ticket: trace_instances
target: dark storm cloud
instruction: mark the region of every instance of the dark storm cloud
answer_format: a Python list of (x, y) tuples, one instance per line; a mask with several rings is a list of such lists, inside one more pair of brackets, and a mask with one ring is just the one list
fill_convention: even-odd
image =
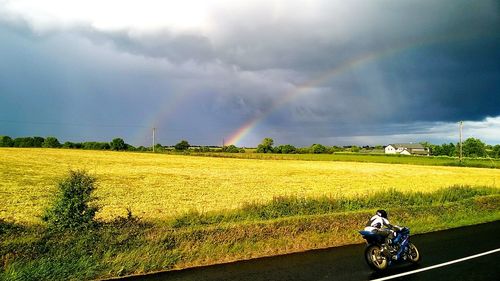
[[(182, 135), (208, 143), (216, 142), (250, 120), (265, 116), (254, 132), (254, 138), (270, 135), (303, 144), (312, 143), (317, 138), (348, 137), (424, 133), (437, 122), (455, 122), (459, 120), (483, 120), (486, 116), (500, 116), (500, 34), (500, 5), (498, 1), (320, 1), (307, 4), (291, 1), (278, 10), (271, 4), (260, 3), (236, 10), (217, 7), (210, 11), (213, 20), (209, 31), (181, 31), (165, 26), (152, 30), (127, 27), (111, 30), (97, 28), (89, 22), (78, 22), (62, 26), (37, 28), (37, 23), (22, 14), (10, 15), (0, 22), (0, 39), (4, 42), (2, 59), (11, 63), (2, 67), (0, 82), (3, 116), (23, 100), (25, 109), (17, 112), (24, 119), (64, 119), (77, 111), (86, 120), (109, 119), (108, 123), (141, 124), (151, 119), (145, 111), (161, 111), (160, 101), (170, 101), (177, 95), (183, 97), (176, 108), (181, 108), (162, 122), (173, 132), (168, 140), (172, 142)], [(343, 69), (317, 85), (307, 83), (334, 69)], [(293, 93), (301, 93), (280, 107), (274, 106)], [(350, 66), (350, 62), (371, 55), (373, 59)], [(80, 106), (67, 109), (72, 103)]]

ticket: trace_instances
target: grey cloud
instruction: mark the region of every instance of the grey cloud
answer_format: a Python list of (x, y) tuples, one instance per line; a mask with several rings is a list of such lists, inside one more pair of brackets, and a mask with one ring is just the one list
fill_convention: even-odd
[[(427, 128), (436, 122), (454, 122), (458, 120), (481, 120), (488, 116), (500, 116), (500, 68), (499, 3), (494, 1), (469, 2), (465, 1), (355, 1), (343, 2), (323, 1), (314, 4), (313, 11), (301, 11), (300, 4), (292, 3), (278, 16), (273, 16), (272, 7), (263, 6), (252, 10), (214, 11), (215, 24), (213, 33), (175, 32), (166, 28), (155, 32), (145, 32), (129, 29), (106, 31), (95, 29), (84, 22), (38, 32), (27, 19), (19, 18), (0, 22), (0, 37), (4, 43), (2, 60), (11, 64), (4, 64), (0, 73), (1, 109), (21, 119), (67, 119), (76, 116), (87, 122), (157, 125), (164, 134), (163, 143), (171, 143), (184, 136), (198, 143), (215, 144), (251, 119), (266, 116), (245, 142), (250, 145), (268, 135), (285, 142), (303, 145), (336, 138), (421, 133), (429, 132)], [(148, 112), (162, 111), (178, 95), (177, 107), (158, 124), (144, 124), (152, 118)], [(308, 82), (335, 68), (344, 70), (306, 90), (301, 89)], [(368, 54), (382, 53), (398, 46), (402, 49), (363, 63), (348, 64)], [(304, 92), (270, 113), (286, 96), (297, 91)], [(26, 106), (16, 113), (4, 107), (14, 108), (24, 101)], [(126, 137), (135, 135), (132, 129), (120, 132)], [(413, 47), (401, 48), (415, 42)]]
[(204, 62), (215, 59), (215, 54), (209, 38), (195, 33), (179, 34), (174, 34), (166, 30), (147, 34), (134, 32), (129, 30), (103, 32), (88, 27), (86, 28), (79, 28), (80, 33), (94, 42), (98, 44), (103, 44), (110, 43), (121, 51), (129, 52), (133, 54), (155, 58), (164, 58), (174, 63), (182, 63), (186, 61)]

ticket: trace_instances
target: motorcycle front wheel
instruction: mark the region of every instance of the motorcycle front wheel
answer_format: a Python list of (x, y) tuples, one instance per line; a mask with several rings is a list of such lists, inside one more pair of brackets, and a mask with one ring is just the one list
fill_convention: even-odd
[(421, 256), (420, 253), (415, 245), (411, 243), (409, 243), (409, 256), (408, 254), (409, 259), (412, 263), (416, 263), (420, 261), (421, 260)]
[(388, 262), (386, 258), (382, 253), (382, 248), (381, 250), (380, 246), (374, 245), (369, 245), (365, 250), (365, 259), (367, 263), (372, 269), (380, 271), (381, 270), (385, 270), (388, 266)]

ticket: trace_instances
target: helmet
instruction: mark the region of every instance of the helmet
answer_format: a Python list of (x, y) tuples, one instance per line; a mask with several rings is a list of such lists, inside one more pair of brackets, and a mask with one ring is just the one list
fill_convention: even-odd
[(384, 210), (377, 210), (376, 213), (376, 215), (380, 216), (386, 219), (388, 218), (387, 212)]

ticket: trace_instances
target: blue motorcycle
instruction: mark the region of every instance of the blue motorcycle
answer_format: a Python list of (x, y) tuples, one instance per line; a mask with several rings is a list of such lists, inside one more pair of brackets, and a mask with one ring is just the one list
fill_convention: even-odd
[(367, 242), (367, 246), (364, 253), (367, 264), (373, 269), (378, 271), (387, 269), (385, 268), (396, 262), (402, 262), (407, 261), (413, 263), (418, 263), (421, 258), (420, 254), (416, 246), (409, 241), (410, 233), (409, 228), (403, 227), (398, 230), (390, 245), (385, 245), (385, 237), (379, 234), (364, 230), (359, 232)]

